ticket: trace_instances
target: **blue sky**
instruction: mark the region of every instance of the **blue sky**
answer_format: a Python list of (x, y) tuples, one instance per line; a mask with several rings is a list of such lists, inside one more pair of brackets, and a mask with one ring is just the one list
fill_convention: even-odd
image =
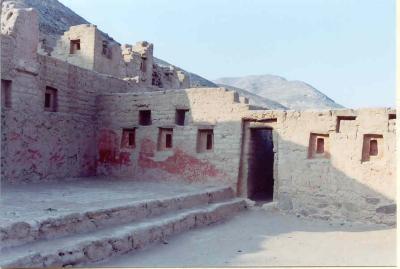
[(302, 80), (312, 85), (342, 105), (357, 108), (364, 107), (395, 106), (395, 0), (145, 0), (91, 0), (60, 0), (67, 6), (121, 43), (134, 43), (140, 40), (146, 40), (155, 44), (154, 56), (210, 79), (221, 77), (269, 74), (282, 76), (290, 80)]

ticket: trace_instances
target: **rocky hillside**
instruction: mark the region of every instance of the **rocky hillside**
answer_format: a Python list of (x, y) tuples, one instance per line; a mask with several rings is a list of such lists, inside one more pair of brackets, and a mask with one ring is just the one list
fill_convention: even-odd
[[(50, 52), (53, 46), (54, 47), (59, 36), (69, 29), (70, 26), (91, 23), (86, 20), (64, 5), (56, 0), (2, 0), (3, 5), (9, 6), (13, 6), (17, 8), (27, 8), (31, 7), (37, 9), (39, 17), (40, 38), (46, 40), (46, 47)], [(196, 74), (188, 72), (180, 68), (175, 66), (179, 70), (181, 70), (189, 74), (191, 81), (191, 87), (217, 87), (217, 85), (210, 81)], [(155, 62), (159, 65), (172, 65), (156, 57)]]
[(255, 75), (257, 76), (234, 77), (220, 78), (213, 81), (217, 84), (228, 85), (242, 89), (262, 97), (276, 102), (291, 109), (301, 110), (304, 109), (318, 109), (339, 108), (343, 107), (307, 83), (300, 81), (289, 81), (282, 77), (270, 75)]
[[(294, 109), (317, 108), (339, 108), (341, 106), (311, 86), (301, 81), (288, 81), (282, 77), (268, 75), (260, 76), (252, 76), (236, 78), (222, 78), (213, 82), (193, 73), (184, 70), (176, 66), (176, 69), (184, 71), (190, 76), (191, 87), (218, 87), (218, 83), (226, 87), (238, 91), (241, 95), (249, 98), (251, 104), (259, 106), (267, 106), (268, 108), (281, 109), (289, 108)], [(39, 24), (41, 39), (46, 41), (46, 49), (51, 50), (59, 36), (73, 25), (90, 23), (57, 0), (1, 0), (3, 8), (12, 5), (16, 7), (33, 7), (38, 11), (39, 17)], [(155, 58), (155, 64), (163, 66), (170, 66), (171, 64), (160, 59)]]

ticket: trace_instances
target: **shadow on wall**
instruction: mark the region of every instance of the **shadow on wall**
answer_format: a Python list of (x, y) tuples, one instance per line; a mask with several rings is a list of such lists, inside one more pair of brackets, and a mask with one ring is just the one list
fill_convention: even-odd
[[(279, 149), (285, 147), (291, 149), (292, 156), (284, 156), (278, 152), (278, 159), (275, 169), (278, 169), (274, 183), (278, 185), (274, 187), (274, 201), (277, 201), (280, 209), (292, 212), (299, 215), (311, 217), (324, 220), (344, 220), (356, 222), (363, 222), (384, 223), (392, 226), (396, 224), (396, 202), (386, 194), (379, 192), (373, 188), (381, 184), (382, 178), (354, 178), (333, 166), (330, 159), (321, 158), (311, 159), (307, 159), (308, 148), (283, 139), (278, 136)], [(393, 176), (392, 183), (392, 188), (395, 188), (395, 180)], [(393, 190), (386, 190), (390, 192)]]
[[(257, 188), (264, 188), (261, 182), (254, 182), (254, 171), (243, 169), (243, 164), (247, 164), (251, 156), (243, 154), (242, 145), (246, 142), (242, 135), (245, 131), (242, 125), (242, 118), (253, 113), (246, 104), (240, 102), (234, 93), (221, 90), (198, 89), (186, 91), (171, 91), (155, 93), (150, 95), (116, 94), (102, 96), (97, 100), (100, 130), (98, 139), (99, 143), (98, 175), (131, 177), (133, 179), (181, 179), (188, 182), (209, 182), (229, 184), (245, 197), (249, 197), (247, 187), (249, 180)], [(396, 204), (390, 194), (395, 186), (394, 175), (383, 175), (385, 164), (376, 165), (358, 163), (355, 169), (367, 165), (374, 169), (383, 169), (381, 174), (375, 173), (364, 179), (361, 172), (358, 177), (350, 176), (333, 165), (330, 158), (336, 158), (336, 154), (332, 149), (332, 155), (323, 153), (324, 148), (317, 136), (315, 152), (319, 155), (314, 158), (310, 155), (309, 148), (291, 141), (280, 135), (282, 115), (287, 112), (261, 111), (258, 113), (284, 113), (278, 115), (278, 122), (271, 123), (269, 128), (273, 129), (275, 154), (274, 163), (273, 200), (278, 202), (279, 207), (283, 210), (310, 217), (327, 220), (343, 220), (381, 223), (395, 225)], [(151, 111), (150, 120), (144, 124), (141, 120), (142, 111)], [(183, 109), (187, 110), (183, 125), (177, 111)], [(307, 130), (303, 130), (303, 136), (309, 138), (311, 133)], [(347, 162), (345, 153), (341, 160)], [(362, 154), (362, 145), (357, 154)], [(389, 178), (391, 182), (381, 182)], [(256, 179), (262, 181), (262, 176)]]
[[(128, 177), (136, 179), (182, 179), (189, 182), (204, 182), (211, 178), (215, 182), (226, 182), (232, 175), (228, 176), (215, 164), (226, 160), (227, 156), (222, 156), (218, 149), (219, 145), (215, 144), (215, 133), (220, 127), (217, 122), (206, 117), (202, 121), (198, 119), (201, 111), (193, 108), (190, 100), (184, 91), (176, 91), (171, 91), (173, 96), (172, 100), (167, 99), (170, 93), (166, 92), (152, 93), (153, 97), (145, 94), (141, 95), (103, 95), (97, 103), (98, 107), (99, 122), (101, 127), (98, 133), (99, 152), (98, 157), (98, 174)], [(232, 165), (232, 170), (238, 167), (239, 151), (237, 151), (236, 164)], [(240, 134), (240, 126), (235, 126), (237, 130)], [(230, 171), (233, 175), (235, 171)]]
[[(162, 91), (151, 93), (132, 93), (138, 89), (131, 88), (128, 82), (79, 68), (48, 56), (37, 55), (38, 29), (31, 27), (38, 22), (33, 11), (25, 9), (26, 16), (20, 17), (21, 29), (11, 36), (2, 39), (2, 54), (2, 78), (11, 81), (10, 107), (2, 107), (2, 179), (16, 183), (26, 182), (30, 183), (69, 177), (102, 175), (128, 177), (134, 179), (182, 179), (189, 182), (210, 181), (237, 186), (242, 152), (242, 118), (254, 113), (244, 99), (234, 92), (219, 88)], [(309, 158), (307, 146), (302, 146), (302, 140), (281, 136), (285, 128), (296, 127), (296, 122), (279, 130), (282, 118), (278, 117), (275, 135), (278, 142), (274, 167), (274, 186), (273, 199), (278, 201), (280, 208), (323, 219), (338, 218), (394, 223), (395, 206), (391, 192), (395, 187), (394, 175), (386, 175), (386, 162), (379, 166), (367, 158), (362, 166), (370, 168), (371, 174), (353, 172), (331, 163), (336, 153), (332, 151), (331, 159), (321, 158)], [(45, 91), (48, 86), (57, 90), (57, 110), (45, 111), (46, 97)], [(368, 138), (376, 148), (388, 133), (381, 134), (375, 132)], [(297, 129), (302, 137), (307, 140), (311, 131), (298, 123)], [(258, 113), (282, 115), (290, 112), (276, 111), (262, 111)], [(323, 138), (323, 134), (316, 133), (315, 142)], [(240, 177), (241, 183), (247, 183), (247, 177)], [(177, 111), (186, 111), (184, 119)], [(317, 152), (324, 148), (317, 145)], [(342, 159), (347, 160), (348, 155), (343, 155)], [(361, 154), (362, 148), (355, 149)], [(324, 121), (332, 121), (332, 117)]]

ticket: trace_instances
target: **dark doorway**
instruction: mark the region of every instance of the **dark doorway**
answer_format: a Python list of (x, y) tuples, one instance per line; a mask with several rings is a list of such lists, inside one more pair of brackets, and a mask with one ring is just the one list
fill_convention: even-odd
[(272, 129), (268, 128), (262, 129), (250, 129), (249, 153), (248, 168), (248, 196), (249, 198), (258, 202), (267, 202), (273, 200), (273, 192), (274, 186), (273, 171), (274, 163), (273, 140)]

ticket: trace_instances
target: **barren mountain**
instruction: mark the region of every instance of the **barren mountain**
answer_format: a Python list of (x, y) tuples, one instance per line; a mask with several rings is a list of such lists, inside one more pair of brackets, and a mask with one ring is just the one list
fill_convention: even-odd
[[(2, 0), (3, 5), (12, 5), (17, 8), (27, 8), (31, 7), (36, 9), (38, 11), (39, 19), (40, 36), (41, 40), (45, 39), (46, 46), (50, 49), (55, 46), (56, 41), (58, 37), (68, 30), (70, 26), (82, 24), (88, 24), (89, 22), (61, 3), (56, 0)], [(177, 69), (185, 72), (189, 74), (191, 81), (191, 87), (218, 87), (216, 84), (196, 74), (188, 72), (180, 68), (175, 66)], [(160, 59), (155, 58), (155, 63), (162, 66), (174, 66)]]
[[(265, 106), (269, 108), (279, 109), (290, 108), (294, 109), (317, 108), (340, 108), (341, 106), (311, 86), (301, 81), (288, 81), (282, 77), (268, 75), (260, 76), (252, 76), (236, 78), (222, 78), (215, 81), (215, 83), (196, 74), (186, 71), (176, 66), (174, 67), (185, 72), (190, 76), (191, 87), (218, 87), (218, 83), (226, 87), (238, 91), (241, 95), (250, 98), (250, 103), (259, 106)], [(16, 7), (33, 7), (38, 11), (39, 17), (39, 24), (41, 39), (46, 41), (46, 47), (50, 50), (55, 44), (58, 37), (68, 30), (70, 26), (90, 23), (57, 0), (1, 0), (4, 8), (4, 6), (14, 5)], [(172, 64), (155, 57), (155, 64), (163, 66), (168, 66)]]
[(223, 85), (228, 85), (242, 89), (243, 89), (257, 95), (279, 103), (286, 107), (297, 110), (308, 109), (318, 109), (343, 108), (343, 107), (307, 83), (300, 81), (289, 81), (282, 77), (270, 75), (255, 75), (253, 76), (220, 78), (215, 80), (215, 83)]

